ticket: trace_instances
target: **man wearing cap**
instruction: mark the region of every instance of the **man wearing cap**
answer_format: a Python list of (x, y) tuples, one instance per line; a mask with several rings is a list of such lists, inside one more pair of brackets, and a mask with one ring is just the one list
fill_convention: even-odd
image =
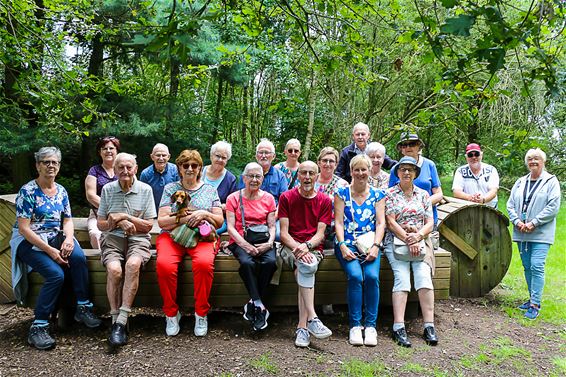
[[(359, 154), (364, 153), (369, 142), (370, 134), (369, 125), (359, 122), (354, 125), (352, 132), (353, 143), (343, 149), (341, 153), (337, 168), (336, 169), (335, 174), (351, 183), (350, 162), (353, 157)], [(393, 160), (385, 153), (384, 161), (381, 167), (389, 170), (395, 165), (397, 161)]]
[(460, 167), (455, 171), (452, 189), (454, 197), (478, 203), (485, 204), (497, 209), (497, 193), (499, 186), (499, 176), (496, 168), (488, 164), (482, 163), (483, 153), (480, 146), (474, 142), (466, 146), (466, 156), (467, 164)]
[(299, 186), (281, 194), (278, 212), (281, 228), (281, 240), (282, 244), (281, 257), (294, 268), (298, 286), (298, 298), (299, 320), (296, 332), (295, 345), (299, 347), (309, 347), (311, 334), (318, 339), (323, 339), (332, 335), (332, 331), (325, 326), (316, 314), (314, 306), (314, 296), (315, 274), (323, 257), (323, 247), (326, 227), (330, 225), (332, 217), (332, 201), (327, 195), (315, 190), (315, 183), (318, 172), (318, 167), (313, 161), (305, 161), (299, 165), (298, 174)]
[(179, 181), (179, 177), (177, 167), (173, 164), (168, 162), (170, 158), (169, 148), (164, 144), (158, 143), (154, 146), (150, 156), (153, 162), (154, 163), (143, 170), (140, 175), (140, 181), (149, 184), (153, 191), (153, 196), (156, 210), (157, 208), (158, 210), (164, 187), (168, 183)]

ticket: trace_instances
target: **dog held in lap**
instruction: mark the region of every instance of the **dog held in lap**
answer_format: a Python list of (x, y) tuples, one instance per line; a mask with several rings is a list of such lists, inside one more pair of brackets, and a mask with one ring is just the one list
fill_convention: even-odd
[[(191, 198), (189, 194), (183, 190), (179, 190), (173, 193), (171, 197), (175, 207), (176, 207), (176, 211), (171, 213), (170, 216), (176, 216), (176, 223), (179, 224), (181, 218), (186, 216), (190, 214), (192, 210), (196, 210), (190, 207)], [(217, 237), (216, 231), (213, 225), (204, 219), (198, 226), (196, 230), (198, 231), (201, 240), (208, 242), (212, 242), (216, 241)]]

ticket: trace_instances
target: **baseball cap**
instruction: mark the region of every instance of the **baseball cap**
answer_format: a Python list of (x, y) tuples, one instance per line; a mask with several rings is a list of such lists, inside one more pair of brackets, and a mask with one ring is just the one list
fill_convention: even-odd
[(472, 151), (476, 151), (481, 152), (481, 148), (478, 144), (474, 143), (471, 143), (467, 145), (465, 153), (467, 154), (468, 153)]

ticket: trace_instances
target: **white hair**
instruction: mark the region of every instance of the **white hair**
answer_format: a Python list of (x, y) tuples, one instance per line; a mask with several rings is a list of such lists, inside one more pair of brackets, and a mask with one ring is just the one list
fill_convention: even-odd
[(214, 154), (220, 150), (221, 150), (225, 151), (227, 155), (227, 158), (229, 161), (232, 155), (232, 145), (229, 143), (225, 141), (219, 141), (217, 142), (211, 146), (210, 153), (210, 157), (212, 158)]
[(247, 164), (244, 169), (243, 174), (246, 175), (248, 174), (250, 170), (259, 169), (257, 170), (263, 171), (262, 167), (256, 162), (251, 162)]
[(369, 126), (366, 124), (362, 122), (359, 122), (355, 124), (352, 129), (352, 134), (354, 134), (356, 130), (356, 129), (360, 128), (364, 128), (368, 133), (368, 134), (370, 133)]
[(291, 145), (298, 145), (300, 150), (301, 148), (301, 144), (299, 140), (295, 138), (293, 138), (288, 140), (285, 146), (285, 150), (286, 149)]
[(528, 165), (528, 159), (533, 157), (536, 156), (540, 157), (543, 161), (545, 163), (546, 163), (547, 157), (545, 152), (539, 148), (533, 148), (528, 150), (525, 156), (525, 164)]
[(162, 149), (160, 150), (165, 150), (167, 154), (170, 154), (168, 146), (162, 143), (156, 143), (152, 150), (152, 154), (156, 152), (156, 150)]
[(59, 163), (60, 161), (61, 163), (61, 151), (56, 147), (43, 147), (38, 150), (39, 151), (34, 153), (34, 158), (35, 156), (36, 163), (38, 163), (48, 156), (55, 155)]
[(376, 142), (372, 142), (368, 144), (365, 151), (366, 154), (369, 155), (376, 152), (380, 152), (383, 158), (385, 155), (386, 151), (385, 146), (384, 146), (380, 143)]
[(262, 138), (258, 144), (256, 148), (256, 153), (258, 152), (260, 147), (263, 146), (267, 147), (269, 148), (271, 153), (275, 153), (275, 149), (274, 145), (270, 140), (266, 138)]
[(136, 165), (137, 165), (136, 155), (123, 152), (117, 154), (115, 159), (114, 162), (114, 167), (117, 165), (119, 161), (124, 160), (129, 160), (133, 162), (135, 166)]

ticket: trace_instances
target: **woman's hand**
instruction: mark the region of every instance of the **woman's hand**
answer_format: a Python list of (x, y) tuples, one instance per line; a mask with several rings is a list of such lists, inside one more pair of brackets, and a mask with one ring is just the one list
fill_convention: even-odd
[(71, 254), (74, 248), (74, 241), (73, 237), (67, 237), (61, 246), (61, 254), (62, 258), (68, 258)]
[(256, 250), (257, 248), (258, 254), (262, 254), (272, 249), (273, 248), (273, 244), (269, 242), (264, 243), (255, 245)]
[(260, 254), (257, 248), (253, 245), (245, 241), (243, 244), (239, 245), (241, 248), (245, 250), (248, 254), (252, 256), (256, 256)]
[(202, 210), (198, 210), (190, 212), (186, 218), (187, 220), (186, 222), (188, 226), (193, 228), (199, 226), (202, 221), (207, 219), (208, 213), (208, 211)]
[(415, 244), (421, 241), (423, 238), (422, 234), (414, 232), (412, 233), (408, 233), (405, 239), (405, 242), (409, 245)]
[(63, 258), (61, 254), (62, 253), (61, 251), (56, 249), (57, 248), (50, 247), (48, 252), (47, 253), (56, 263), (62, 266), (69, 267), (69, 264), (67, 260)]
[(372, 245), (370, 249), (369, 249), (366, 257), (366, 261), (369, 262), (373, 261), (373, 260), (377, 259), (377, 258), (379, 254), (379, 247), (376, 245)]
[(409, 249), (411, 256), (416, 257), (420, 255), (420, 248), (418, 243), (414, 243), (409, 245)]
[(343, 259), (350, 261), (358, 258), (356, 256), (346, 245), (347, 244), (341, 244), (340, 246), (340, 250), (342, 254)]

